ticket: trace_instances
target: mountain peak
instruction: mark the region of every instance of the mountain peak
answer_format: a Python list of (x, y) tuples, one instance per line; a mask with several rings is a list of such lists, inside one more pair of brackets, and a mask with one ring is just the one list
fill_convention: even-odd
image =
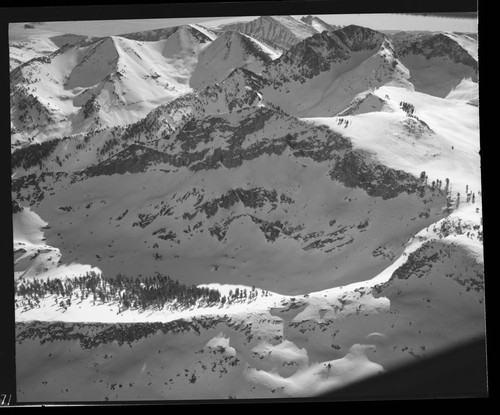
[(290, 48), (280, 59), (280, 63), (289, 64), (293, 62), (298, 65), (305, 66), (311, 70), (311, 66), (325, 69), (326, 61), (338, 61), (347, 58), (351, 52), (357, 52), (363, 50), (375, 50), (381, 46), (385, 38), (383, 34), (376, 31), (359, 26), (351, 25), (335, 31), (324, 31), (309, 37)]
[(271, 42), (285, 49), (287, 49), (317, 32), (314, 28), (305, 23), (290, 16), (262, 16), (254, 20), (247, 22), (243, 22), (235, 23), (223, 26), (223, 30), (235, 30), (249, 35), (258, 37)]
[(356, 25), (350, 25), (332, 32), (341, 39), (344, 44), (352, 50), (355, 51), (363, 49), (369, 49), (379, 47), (385, 39), (385, 35), (372, 29)]
[(177, 34), (177, 36), (189, 35), (194, 38), (200, 43), (206, 43), (211, 41), (216, 37), (215, 34), (211, 34), (211, 31), (198, 25), (190, 24), (186, 25), (183, 25), (158, 29), (129, 33), (120, 35), (119, 37), (126, 38), (131, 40), (152, 42), (155, 41), (165, 40), (174, 35)]
[(70, 89), (81, 87), (86, 88), (91, 87), (102, 81), (105, 77), (116, 71), (119, 58), (120, 58), (119, 45), (115, 36), (110, 36), (101, 39), (84, 49), (84, 54), (77, 65), (73, 69), (69, 75), (65, 83), (65, 88)]
[(316, 16), (315, 16), (307, 15), (309, 16), (305, 16), (300, 19), (301, 21), (307, 24), (319, 32), (328, 31), (333, 31), (339, 29), (339, 27), (337, 26), (331, 25), (327, 23), (321, 19)]
[(234, 83), (246, 87), (250, 88), (251, 90), (258, 91), (263, 85), (265, 81), (261, 76), (243, 67), (238, 67), (231, 72), (228, 77), (223, 80), (221, 84), (226, 85), (230, 83)]
[(281, 54), (277, 51), (272, 49), (271, 47), (248, 35), (235, 30), (228, 30), (223, 33), (200, 53), (197, 65), (192, 75), (190, 82), (191, 87), (198, 89), (206, 87), (207, 85), (220, 82), (228, 76), (235, 68), (244, 67), (258, 74), (263, 71), (266, 65)]
[(278, 25), (282, 26), (291, 31), (299, 37), (303, 39), (316, 33), (317, 31), (313, 28), (307, 24), (291, 16), (287, 15), (280, 15), (278, 16), (263, 16), (257, 20), (261, 19), (264, 21), (271, 22)]
[(168, 58), (171, 58), (175, 56), (183, 56), (197, 54), (204, 48), (212, 42), (216, 37), (208, 32), (191, 25), (177, 26), (174, 31), (165, 39), (162, 39), (164, 43), (163, 55)]
[(177, 27), (171, 27), (151, 30), (145, 31), (122, 34), (119, 36), (129, 39), (141, 41), (156, 41), (168, 38), (168, 37), (179, 29), (178, 25)]
[(300, 20), (304, 22), (305, 23), (310, 24), (314, 19), (315, 21), (316, 17), (311, 15), (306, 15), (308, 16), (303, 16)]
[(399, 39), (395, 39), (393, 42), (398, 53), (402, 57), (409, 55), (422, 55), (427, 59), (441, 57), (449, 59), (454, 63), (460, 63), (471, 68), (475, 72), (477, 69), (477, 61), (471, 53), (467, 50), (454, 38), (448, 34), (441, 32), (434, 32), (430, 33), (418, 34), (415, 36), (411, 36), (407, 38)]

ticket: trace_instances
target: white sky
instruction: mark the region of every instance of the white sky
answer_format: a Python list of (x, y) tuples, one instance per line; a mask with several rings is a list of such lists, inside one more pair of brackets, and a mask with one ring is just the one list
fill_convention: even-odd
[[(79, 34), (93, 36), (100, 36), (115, 35), (145, 30), (149, 30), (192, 23), (198, 23), (212, 27), (222, 24), (243, 20), (250, 21), (259, 16), (246, 16), (244, 17), (211, 17), (189, 18), (155, 19), (84, 21), (47, 22), (38, 26), (36, 30), (51, 32)], [(419, 30), (442, 31), (477, 32), (477, 19), (463, 18), (453, 18), (420, 16), (397, 14), (377, 14), (321, 15), (316, 15), (328, 23), (339, 25), (345, 25), (354, 24), (371, 28), (377, 30)], [(9, 26), (9, 35), (11, 39), (34, 34), (32, 30), (24, 29), (24, 23), (14, 23)], [(299, 18), (302, 16), (293, 16)]]
[(329, 24), (344, 25), (354, 24), (371, 28), (375, 30), (408, 30), (450, 31), (463, 32), (478, 32), (477, 19), (465, 18), (451, 18), (427, 16), (421, 16), (398, 14), (352, 14), (350, 15), (316, 15)]

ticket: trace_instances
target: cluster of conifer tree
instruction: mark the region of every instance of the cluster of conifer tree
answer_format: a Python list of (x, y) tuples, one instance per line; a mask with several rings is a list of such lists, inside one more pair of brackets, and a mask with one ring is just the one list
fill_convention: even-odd
[[(466, 185), (465, 196), (465, 203), (470, 203), (475, 204), (476, 198), (476, 194), (470, 190), (468, 185)], [(455, 204), (456, 202), (456, 208), (458, 209), (461, 199), (462, 201), (461, 194), (457, 193), (456, 199)], [(477, 193), (480, 195), (480, 192)]]
[(414, 104), (413, 106), (412, 104), (405, 102), (401, 101), (400, 104), (400, 108), (401, 108), (409, 115), (413, 115), (415, 110)]
[(52, 154), (60, 139), (53, 139), (40, 143), (35, 143), (23, 148), (18, 149), (13, 152), (11, 158), (11, 163), (12, 169), (20, 167), (27, 169), (37, 165), (41, 168), (43, 161)]
[(349, 124), (349, 120), (343, 118), (339, 118), (337, 122), (337, 125), (343, 125), (344, 123), (344, 128), (346, 128)]
[(199, 300), (207, 305), (214, 305), (225, 301), (218, 290), (202, 287), (190, 286), (182, 284), (168, 276), (158, 274), (142, 278), (135, 278), (119, 274), (114, 277), (104, 277), (100, 274), (91, 271), (82, 276), (63, 279), (58, 278), (43, 280), (32, 280), (20, 279), (15, 286), (15, 295), (24, 297), (24, 303), (30, 308), (36, 307), (45, 296), (56, 295), (58, 304), (63, 308), (67, 308), (74, 302), (90, 298), (96, 303), (118, 302), (121, 310), (130, 308), (144, 310), (150, 308), (162, 309), (166, 304), (176, 301), (177, 305), (189, 307), (195, 305)]
[(121, 143), (120, 142), (116, 137), (113, 137), (105, 142), (103, 146), (99, 151), (99, 155), (104, 155), (109, 152), (110, 152), (111, 149)]
[[(229, 303), (241, 301), (241, 300), (246, 301), (251, 301), (257, 298), (259, 294), (257, 289), (253, 286), (251, 290), (247, 292), (247, 289), (239, 289), (237, 286), (234, 291), (232, 290), (229, 291), (227, 299), (226, 300), (226, 296), (222, 297), (221, 301), (223, 304), (227, 302)], [(262, 290), (261, 295), (267, 297), (270, 293), (266, 290)]]

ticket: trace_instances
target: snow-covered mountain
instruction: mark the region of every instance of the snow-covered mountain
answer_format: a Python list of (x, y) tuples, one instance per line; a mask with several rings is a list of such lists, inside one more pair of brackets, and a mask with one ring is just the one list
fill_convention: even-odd
[(36, 38), (34, 39), (29, 39), (9, 42), (9, 66), (11, 71), (20, 65), (34, 58), (51, 54), (59, 48), (56, 43), (49, 38)]
[(470, 92), (473, 84), (477, 82), (477, 61), (453, 37), (442, 34), (437, 34), (414, 37), (406, 41), (394, 41), (379, 32), (358, 26), (351, 25), (334, 31), (314, 35), (294, 46), (280, 57), (269, 65), (263, 75), (270, 83), (262, 92), (265, 99), (292, 114), (304, 117), (313, 116), (327, 116), (339, 114), (348, 107), (358, 94), (387, 85), (394, 85), (436, 96), (445, 97), (456, 90), (470, 95), (469, 99), (474, 100), (474, 92)]
[[(176, 40), (176, 43), (181, 51), (185, 51), (185, 47), (188, 51), (197, 43), (205, 43), (214, 40), (217, 36), (217, 32), (213, 30), (197, 24), (190, 24), (183, 26), (177, 26), (160, 29), (129, 33), (120, 35), (122, 37), (138, 41), (157, 41), (167, 39), (176, 33), (176, 37), (171, 40)], [(196, 38), (199, 42), (194, 42), (192, 38)]]
[(391, 43), (383, 34), (360, 26), (348, 26), (333, 32), (324, 32), (312, 36), (294, 46), (269, 66), (263, 76), (270, 81), (263, 93), (265, 99), (295, 115), (302, 116), (324, 116), (335, 115), (345, 109), (359, 93), (385, 85), (390, 84), (411, 88), (407, 70), (398, 60)]
[(44, 30), (43, 25), (30, 24), (26, 24), (21, 28), (19, 23), (11, 23), (9, 26), (9, 50), (10, 72), (18, 66), (34, 58), (45, 56), (51, 54), (61, 47), (68, 45), (74, 45), (81, 42), (93, 40), (91, 36), (61, 33)]
[(200, 89), (223, 80), (236, 68), (245, 68), (257, 74), (261, 73), (269, 63), (281, 55), (281, 51), (257, 39), (242, 33), (235, 31), (228, 30), (223, 33), (213, 42), (199, 54), (198, 61), (190, 79), (190, 85), (196, 89)]
[(30, 174), (37, 174), (41, 171), (77, 171), (101, 162), (125, 149), (132, 143), (141, 143), (157, 149), (164, 149), (169, 142), (163, 138), (193, 119), (203, 118), (207, 116), (228, 113), (247, 107), (263, 105), (261, 93), (257, 92), (263, 87), (263, 78), (243, 68), (237, 68), (224, 80), (219, 84), (210, 85), (200, 91), (184, 95), (166, 104), (160, 105), (142, 119), (125, 127), (120, 126), (48, 141), (15, 150), (12, 155), (12, 167), (14, 177)]
[(285, 50), (318, 32), (314, 27), (290, 16), (263, 16), (248, 22), (234, 23), (222, 26), (222, 30), (229, 30), (236, 31), (261, 38), (271, 42), (281, 47)]
[[(67, 245), (69, 262), (80, 260), (98, 267), (108, 274), (153, 272), (168, 263), (179, 262), (175, 278), (189, 274), (183, 265), (194, 266), (182, 260), (182, 252), (200, 253), (198, 275), (222, 253), (233, 258), (231, 266), (221, 265), (219, 273), (225, 283), (240, 279), (243, 284), (250, 274), (259, 275), (262, 256), (251, 253), (254, 249), (268, 251), (288, 267), (294, 262), (322, 265), (319, 274), (311, 273), (309, 284), (316, 278), (328, 287), (332, 277), (322, 267), (333, 261), (337, 281), (362, 279), (376, 267), (384, 268), (400, 251), (404, 242), (417, 230), (441, 216), (445, 201), (441, 192), (419, 192), (419, 179), (400, 171), (392, 171), (371, 161), (365, 154), (352, 150), (349, 141), (323, 127), (315, 127), (274, 110), (257, 106), (189, 121), (175, 131), (156, 150), (135, 143), (102, 162), (73, 173), (50, 174), (38, 173), (17, 178), (13, 184), (15, 200), (36, 210), (47, 222), (59, 221), (58, 236), (46, 231), (46, 237), (56, 245), (61, 238)], [(404, 228), (397, 237), (370, 223), (373, 210), (382, 215), (375, 223), (391, 223)], [(288, 273), (287, 290), (301, 292), (303, 283), (292, 267)], [(269, 269), (267, 278), (258, 277), (265, 288), (280, 292), (278, 276)], [(115, 245), (114, 240), (139, 248), (136, 254), (115, 246), (104, 257), (102, 246)], [(164, 259), (145, 263), (142, 259), (155, 247)], [(391, 210), (406, 205), (403, 217), (393, 218)], [(365, 259), (354, 264), (350, 262), (348, 252), (354, 252)], [(154, 185), (166, 172), (170, 178), (169, 184)], [(95, 218), (89, 223), (77, 221), (73, 215)], [(245, 263), (245, 274), (231, 272), (232, 268), (239, 269)], [(148, 176), (154, 182), (145, 189), (143, 184)], [(133, 196), (130, 207), (124, 200), (130, 192)], [(376, 258), (372, 253), (384, 249), (385, 255)], [(85, 202), (96, 197), (101, 201), (96, 205)], [(372, 231), (378, 234), (377, 240), (372, 239)], [(97, 231), (109, 227), (106, 233)], [(224, 181), (228, 168), (231, 173)], [(291, 283), (296, 277), (298, 286)], [(86, 231), (79, 230), (84, 223)], [(256, 264), (252, 258), (260, 258)]]
[(478, 78), (477, 47), (475, 53), (469, 42), (464, 41), (464, 37), (442, 33), (428, 33), (405, 40), (399, 40), (394, 42), (398, 55), (404, 66), (408, 68), (412, 83), (417, 91), (440, 97), (445, 97), (465, 80), (471, 80), (476, 83)]
[(432, 355), (446, 348), (484, 335), (484, 274), (478, 94), (477, 47), (472, 37), (454, 33), (399, 33), (388, 35), (355, 25), (331, 29), (316, 17), (265, 16), (251, 22), (227, 26), (215, 32), (197, 24), (101, 38), (58, 37), (53, 51), (45, 51), (11, 71), (13, 256), (15, 273), (18, 400), (27, 401), (268, 398), (312, 396)]
[[(168, 29), (157, 41), (133, 40), (139, 36), (129, 35), (131, 39), (121, 36), (114, 36), (61, 47), (51, 54), (28, 61), (11, 72), (11, 120), (14, 144), (31, 140), (42, 141), (46, 139), (88, 132), (109, 126), (124, 125), (137, 121), (157, 106), (191, 91), (189, 81), (197, 60), (198, 53), (214, 40), (209, 35), (193, 26)], [(150, 39), (149, 34), (143, 38)]]
[(316, 16), (307, 15), (309, 16), (303, 16), (300, 20), (305, 23), (313, 27), (316, 31), (320, 33), (326, 30), (329, 31), (334, 31), (340, 28), (340, 27), (333, 25), (331, 25), (327, 23), (318, 17)]

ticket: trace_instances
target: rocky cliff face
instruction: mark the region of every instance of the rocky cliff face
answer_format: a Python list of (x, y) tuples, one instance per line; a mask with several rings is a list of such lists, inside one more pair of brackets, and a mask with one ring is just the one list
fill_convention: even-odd
[(59, 118), (56, 111), (49, 104), (41, 102), (41, 99), (29, 91), (31, 90), (23, 85), (16, 85), (11, 87), (11, 107), (13, 110), (11, 113), (11, 125), (16, 131), (25, 131), (31, 133), (48, 125), (52, 124)]
[(432, 33), (430, 34), (419, 34), (411, 36), (395, 37), (393, 41), (396, 54), (403, 65), (408, 69), (411, 81), (417, 91), (444, 98), (456, 89), (460, 89), (462, 82), (469, 80), (475, 83), (478, 79), (478, 68), (477, 53), (469, 39), (465, 49), (460, 42), (464, 41), (455, 35), (442, 33)]
[(329, 70), (334, 64), (346, 61), (351, 57), (352, 53), (367, 50), (375, 51), (380, 48), (385, 38), (381, 33), (365, 28), (352, 25), (335, 31), (316, 34), (308, 38), (294, 46), (267, 69), (266, 75), (276, 86), (290, 80), (302, 82)]
[(415, 38), (402, 40), (395, 40), (394, 44), (397, 52), (403, 59), (408, 54), (421, 55), (428, 59), (440, 57), (448, 59), (457, 64), (462, 64), (470, 67), (477, 71), (477, 62), (466, 50), (450, 37), (443, 33), (429, 34), (419, 36)]
[(379, 164), (371, 163), (367, 161), (367, 157), (358, 152), (353, 151), (347, 153), (338, 159), (334, 167), (329, 173), (331, 178), (342, 182), (347, 186), (356, 188), (357, 187), (364, 189), (369, 195), (379, 197), (386, 199), (395, 197), (403, 192), (411, 193), (415, 193), (420, 186), (419, 181), (412, 175), (400, 170), (391, 169)]
[(287, 52), (267, 66), (266, 70), (262, 75), (268, 82), (262, 93), (265, 100), (283, 109), (290, 114), (301, 117), (323, 117), (337, 115), (348, 108), (359, 95), (388, 84), (393, 84), (408, 88), (413, 88), (409, 79), (407, 71), (398, 60), (391, 42), (381, 33), (357, 26), (349, 26), (332, 32), (326, 31), (308, 38), (293, 47)]

